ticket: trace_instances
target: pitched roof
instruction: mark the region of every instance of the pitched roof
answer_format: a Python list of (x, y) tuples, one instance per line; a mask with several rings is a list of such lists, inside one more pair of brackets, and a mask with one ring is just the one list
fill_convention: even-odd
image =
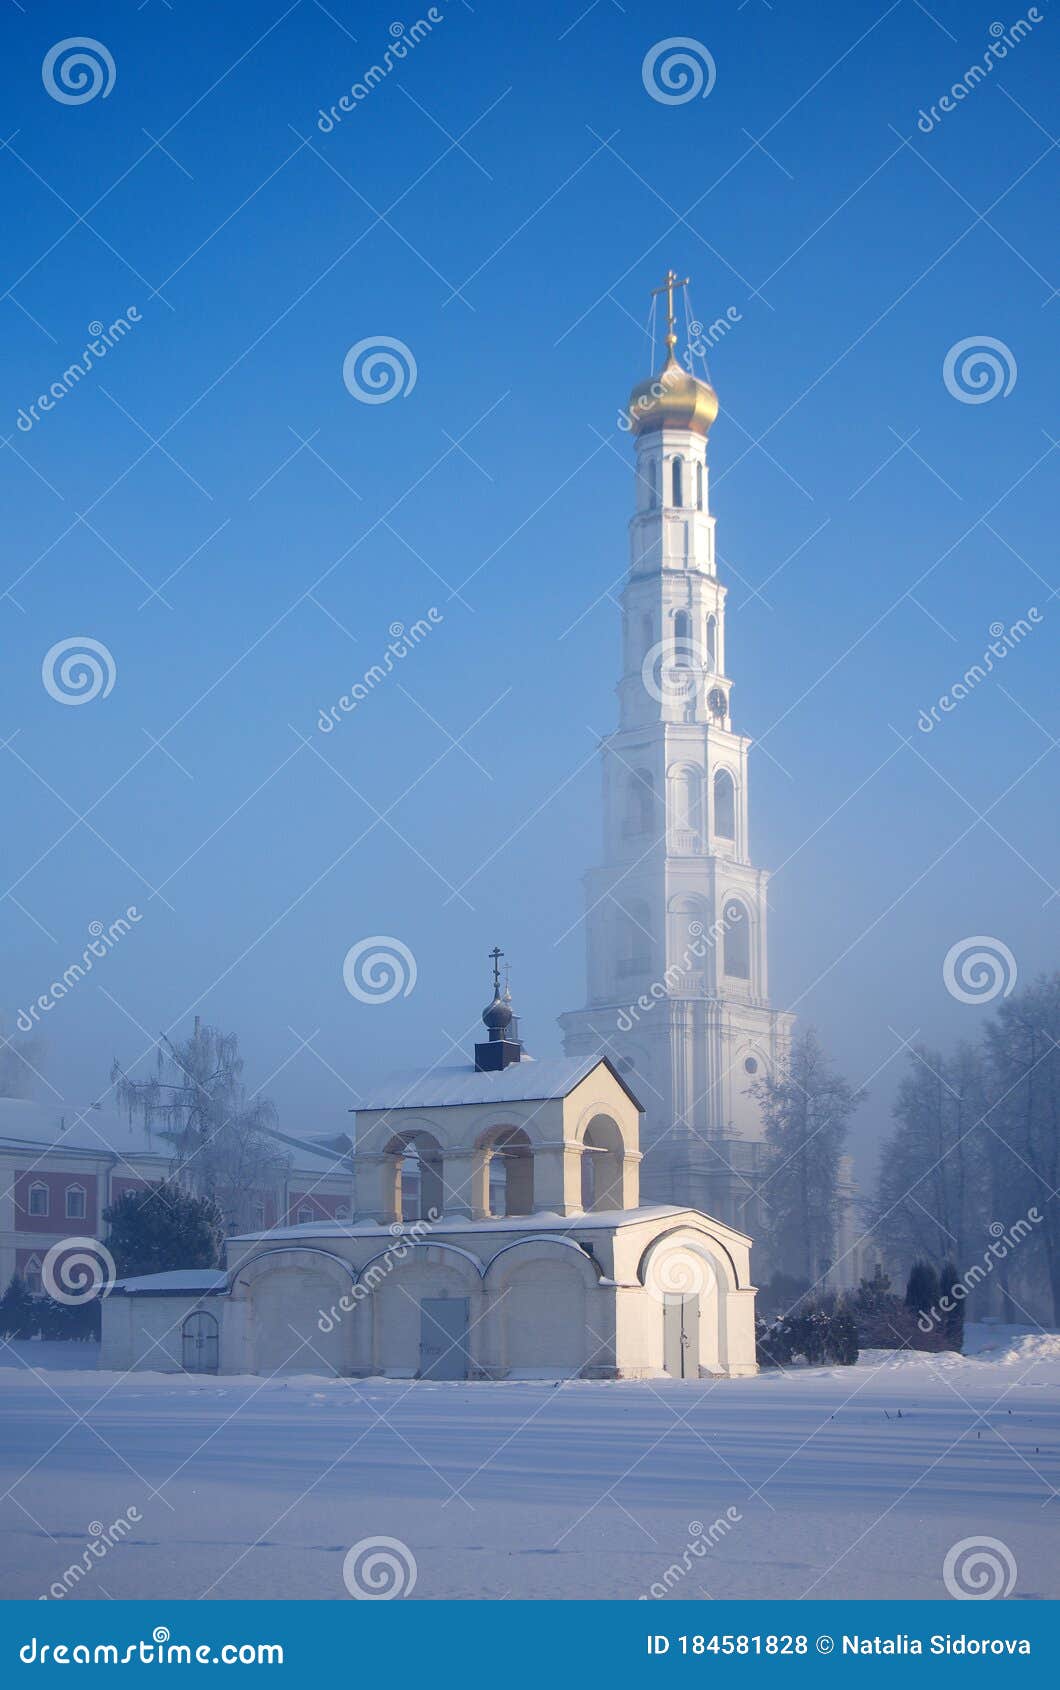
[(498, 1071), (480, 1072), (470, 1064), (438, 1066), (428, 1070), (397, 1072), (369, 1087), (354, 1113), (391, 1110), (562, 1099), (601, 1064), (608, 1070), (639, 1110), (642, 1106), (624, 1079), (605, 1056), (595, 1054), (581, 1058), (524, 1059)]

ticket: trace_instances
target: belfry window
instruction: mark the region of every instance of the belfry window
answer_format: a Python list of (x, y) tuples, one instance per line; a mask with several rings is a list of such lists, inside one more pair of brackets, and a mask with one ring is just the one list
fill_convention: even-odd
[(683, 459), (678, 455), (672, 462), (672, 501), (674, 506), (680, 507), (684, 504), (683, 493)]
[(637, 771), (630, 779), (627, 787), (626, 832), (632, 834), (643, 834), (651, 831), (654, 819), (654, 786), (651, 774), (646, 771)]
[(656, 508), (658, 501), (657, 472), (656, 462), (654, 458), (649, 458), (647, 464), (647, 471), (646, 475), (648, 494), (648, 506), (652, 509)]
[(714, 834), (722, 839), (735, 840), (735, 786), (732, 776), (727, 770), (720, 769), (715, 773), (713, 786), (714, 808)]
[(679, 610), (674, 617), (674, 666), (685, 667), (691, 666), (694, 660), (692, 621), (691, 614), (686, 610)]
[(724, 971), (727, 976), (748, 981), (750, 977), (750, 922), (747, 910), (743, 904), (733, 899), (724, 908)]
[(707, 618), (706, 630), (707, 638), (706, 646), (707, 668), (713, 674), (717, 669), (717, 619), (712, 615)]
[(696, 469), (696, 501), (697, 509), (701, 511), (704, 509), (704, 468), (702, 462), (697, 462)]

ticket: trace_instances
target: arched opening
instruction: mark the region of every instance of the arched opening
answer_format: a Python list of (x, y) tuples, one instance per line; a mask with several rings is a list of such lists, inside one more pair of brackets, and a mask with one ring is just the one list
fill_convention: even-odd
[(647, 509), (653, 509), (657, 506), (658, 500), (657, 469), (656, 462), (653, 457), (649, 457), (643, 462), (640, 477), (644, 493), (644, 504)]
[(674, 665), (680, 667), (690, 667), (694, 661), (693, 627), (691, 613), (686, 610), (678, 610), (674, 616)]
[(701, 511), (704, 509), (704, 467), (701, 461), (696, 463), (696, 499), (697, 509)]
[(626, 795), (625, 830), (627, 834), (642, 834), (651, 832), (654, 821), (654, 807), (655, 799), (652, 775), (647, 770), (634, 771), (627, 784)]
[(654, 626), (652, 616), (648, 613), (642, 613), (640, 620), (640, 651), (637, 658), (638, 664), (650, 650), (654, 642)]
[(393, 1210), (402, 1221), (429, 1219), (443, 1213), (443, 1154), (441, 1145), (432, 1134), (424, 1130), (413, 1130), (396, 1135), (387, 1145), (384, 1154), (392, 1160), (391, 1172), (395, 1180)]
[(684, 466), (683, 459), (676, 455), (672, 461), (672, 502), (675, 507), (680, 507), (684, 504), (683, 493), (683, 472)]
[(489, 1216), (495, 1218), (531, 1214), (534, 1207), (533, 1154), (531, 1141), (523, 1128), (512, 1126), (500, 1126), (492, 1129), (479, 1139), (476, 1150), (487, 1162), (488, 1173), (485, 1185), (488, 1194)]
[(27, 1289), (33, 1296), (43, 1296), (42, 1264), (40, 1258), (35, 1255), (29, 1258), (25, 1265), (22, 1276)]
[(617, 917), (619, 926), (617, 951), (618, 957), (618, 972), (621, 977), (635, 976), (650, 972), (652, 965), (652, 953), (653, 949), (648, 906), (636, 899), (625, 908), (619, 907)]
[(713, 828), (716, 837), (735, 841), (736, 827), (735, 784), (732, 775), (726, 769), (720, 769), (715, 772), (713, 787), (714, 809)]
[(608, 1116), (600, 1115), (591, 1120), (583, 1136), (581, 1162), (581, 1197), (583, 1209), (587, 1211), (607, 1212), (623, 1209), (623, 1174), (625, 1146), (621, 1131), (616, 1122)]
[(706, 630), (706, 642), (707, 668), (713, 674), (717, 669), (717, 618), (711, 614), (707, 619)]
[(218, 1369), (219, 1332), (217, 1318), (208, 1311), (200, 1310), (192, 1313), (184, 1321), (181, 1329), (182, 1347), (182, 1365), (185, 1371), (196, 1373), (216, 1373)]
[(49, 1212), (49, 1193), (47, 1185), (39, 1181), (31, 1184), (28, 1191), (28, 1213), (32, 1216), (47, 1216)]
[(725, 974), (731, 978), (750, 980), (750, 918), (746, 906), (737, 899), (727, 901), (724, 911), (724, 940), (723, 953)]
[(86, 1215), (86, 1189), (78, 1185), (71, 1185), (66, 1188), (65, 1199), (65, 1214), (67, 1219), (84, 1219)]

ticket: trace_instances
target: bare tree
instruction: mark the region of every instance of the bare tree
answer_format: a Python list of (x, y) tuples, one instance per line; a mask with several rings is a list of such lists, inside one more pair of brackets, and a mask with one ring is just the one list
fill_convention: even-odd
[(237, 1035), (206, 1026), (196, 1016), (191, 1037), (178, 1043), (160, 1035), (155, 1076), (143, 1082), (130, 1078), (116, 1059), (111, 1074), (119, 1104), (142, 1118), (146, 1127), (158, 1126), (159, 1136), (173, 1145), (179, 1180), (192, 1190), (215, 1201), (223, 1211), (229, 1232), (255, 1225), (254, 1206), (269, 1192), (281, 1188), (291, 1161), (272, 1134), (278, 1120), (273, 1103), (245, 1091)]

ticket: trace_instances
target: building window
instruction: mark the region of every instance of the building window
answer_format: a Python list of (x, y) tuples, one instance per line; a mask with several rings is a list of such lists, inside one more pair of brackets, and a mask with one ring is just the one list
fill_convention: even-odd
[(757, 1074), (759, 1065), (757, 1059), (753, 1057), (747, 1057), (744, 1062), (744, 1068), (746, 1073), (751, 1076)]
[(296, 1220), (298, 1225), (311, 1224), (316, 1218), (313, 1210), (307, 1205), (303, 1205), (298, 1208)]
[(673, 506), (680, 507), (684, 504), (683, 493), (683, 459), (679, 455), (672, 460), (672, 474)]
[(84, 1219), (86, 1215), (86, 1194), (85, 1189), (77, 1185), (67, 1187), (65, 1195), (65, 1213), (67, 1219)]
[(43, 1287), (40, 1259), (33, 1255), (26, 1264), (23, 1273), (24, 1282), (31, 1295), (38, 1296), (43, 1295)]
[(697, 509), (701, 511), (704, 509), (704, 470), (702, 462), (697, 462), (696, 469), (696, 482), (697, 498), (696, 496)]
[(652, 830), (654, 818), (654, 788), (651, 774), (646, 771), (638, 771), (631, 776), (627, 785), (626, 798), (625, 832), (631, 835), (645, 834)]
[(716, 672), (717, 664), (717, 619), (712, 615), (707, 618), (707, 668), (712, 673)]
[(253, 1223), (257, 1228), (264, 1228), (266, 1221), (266, 1216), (265, 1205), (261, 1200), (254, 1204)]
[(48, 1216), (50, 1207), (48, 1186), (40, 1182), (36, 1182), (30, 1185), (28, 1195), (28, 1214), (32, 1216)]
[(747, 910), (742, 903), (734, 900), (727, 904), (724, 913), (724, 970), (726, 975), (736, 979), (750, 980), (750, 922)]
[(658, 501), (657, 474), (656, 462), (654, 458), (649, 458), (647, 465), (648, 505), (650, 509), (656, 508)]
[(714, 793), (714, 834), (721, 838), (735, 841), (736, 834), (735, 821), (735, 786), (732, 776), (727, 770), (719, 769), (715, 774), (713, 787)]
[(678, 610), (674, 617), (674, 665), (681, 667), (690, 667), (695, 660), (692, 619), (691, 614), (686, 610)]
[(345, 1223), (349, 1221), (350, 1213), (348, 1205), (344, 1203), (337, 1205), (334, 1218), (338, 1222)]

